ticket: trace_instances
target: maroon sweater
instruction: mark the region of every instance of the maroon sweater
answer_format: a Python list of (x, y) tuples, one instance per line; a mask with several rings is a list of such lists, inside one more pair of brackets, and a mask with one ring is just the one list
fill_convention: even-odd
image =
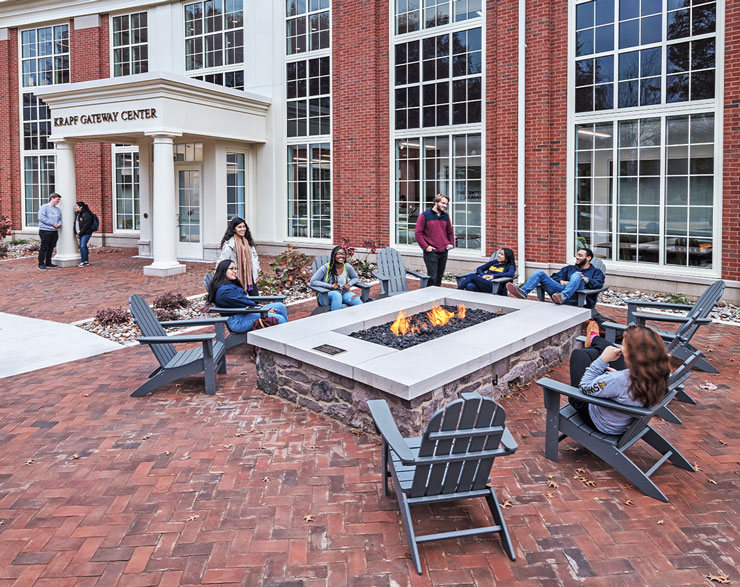
[(437, 252), (444, 252), (449, 244), (454, 246), (454, 233), (447, 211), (438, 216), (431, 207), (420, 214), (416, 222), (415, 235), (416, 241), (423, 250), (430, 246)]

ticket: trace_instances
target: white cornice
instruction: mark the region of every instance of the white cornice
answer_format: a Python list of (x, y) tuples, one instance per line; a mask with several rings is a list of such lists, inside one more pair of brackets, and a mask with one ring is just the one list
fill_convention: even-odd
[(0, 28), (12, 28), (70, 19), (75, 17), (93, 14), (99, 14), (125, 10), (130, 11), (140, 8), (164, 4), (176, 3), (180, 0), (6, 0), (0, 3)]

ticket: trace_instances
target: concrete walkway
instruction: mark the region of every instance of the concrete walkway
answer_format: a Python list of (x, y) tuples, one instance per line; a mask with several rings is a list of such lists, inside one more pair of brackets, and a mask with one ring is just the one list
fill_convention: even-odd
[(125, 347), (72, 325), (25, 317), (0, 312), (0, 378), (8, 377), (117, 350)]

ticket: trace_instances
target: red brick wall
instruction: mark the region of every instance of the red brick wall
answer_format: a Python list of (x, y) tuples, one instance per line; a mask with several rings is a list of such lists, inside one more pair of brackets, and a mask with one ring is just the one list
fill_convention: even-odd
[(722, 278), (730, 280), (740, 280), (740, 3), (727, 2), (725, 12), (725, 48), (724, 65), (725, 69), (724, 88), (723, 188), (722, 193), (723, 208), (722, 265)]
[(567, 103), (567, 0), (531, 0), (527, 5), (526, 140), (526, 196), (525, 231), (527, 260), (543, 262), (564, 262), (571, 257), (566, 250), (566, 209)]
[(485, 255), (502, 245), (517, 250), (517, 86), (518, 0), (489, 0), (486, 5), (486, 55), (485, 104), (486, 145), (485, 158), (486, 232)]
[[(112, 222), (111, 169), (111, 148), (109, 143), (84, 142), (75, 146), (77, 190), (77, 199), (84, 201), (99, 216), (102, 232), (111, 233), (113, 228)], [(109, 77), (109, 52), (108, 15), (100, 15), (100, 26), (75, 30), (71, 25), (70, 40), (71, 81), (76, 82), (100, 79)]]
[(335, 0), (332, 4), (332, 24), (333, 180), (333, 214), (334, 240), (339, 243), (342, 237), (349, 237), (354, 244), (361, 244), (366, 239), (377, 239), (388, 245), (389, 229), (389, 202), (393, 199), (389, 189), (389, 143), (388, 94), (389, 90), (388, 17), (388, 6), (386, 2), (365, 2), (361, 0)]
[(0, 142), (0, 213), (12, 219), (14, 230), (20, 230), (22, 226), (22, 218), (20, 174), (20, 138), (18, 80), (18, 34), (16, 29), (11, 29), (8, 41), (0, 41), (0, 136), (4, 138)]

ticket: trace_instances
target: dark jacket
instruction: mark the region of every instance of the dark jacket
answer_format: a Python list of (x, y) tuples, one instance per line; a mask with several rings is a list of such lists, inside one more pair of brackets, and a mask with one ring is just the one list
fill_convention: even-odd
[(437, 252), (443, 252), (447, 249), (447, 245), (454, 245), (454, 232), (447, 211), (438, 216), (431, 207), (419, 215), (416, 223), (415, 234), (416, 241), (423, 250), (430, 246)]
[[(605, 279), (603, 272), (592, 265), (587, 269), (582, 269), (575, 265), (567, 265), (557, 272), (551, 275), (552, 279), (558, 282), (562, 280), (568, 281), (573, 274), (580, 271), (586, 279), (578, 289), (598, 289), (603, 287)], [(587, 297), (586, 302), (586, 308), (592, 308), (595, 306), (598, 296), (592, 295)], [(569, 305), (577, 305), (577, 296), (575, 295), (564, 302)]]
[(487, 275), (491, 275), (496, 278), (503, 277), (513, 277), (515, 274), (515, 265), (512, 264), (504, 265), (499, 264), (497, 260), (487, 262), (483, 265), (479, 266), (476, 270), (477, 275), (481, 276)]
[(254, 306), (258, 305), (246, 295), (244, 290), (232, 283), (227, 283), (220, 286), (216, 291), (215, 300), (217, 306), (225, 308), (241, 308), (249, 306)]
[[(75, 234), (76, 236), (92, 235), (93, 233), (92, 229), (93, 219), (92, 212), (83, 210), (76, 214), (74, 226)], [(79, 232), (77, 226), (77, 222), (79, 219)]]

